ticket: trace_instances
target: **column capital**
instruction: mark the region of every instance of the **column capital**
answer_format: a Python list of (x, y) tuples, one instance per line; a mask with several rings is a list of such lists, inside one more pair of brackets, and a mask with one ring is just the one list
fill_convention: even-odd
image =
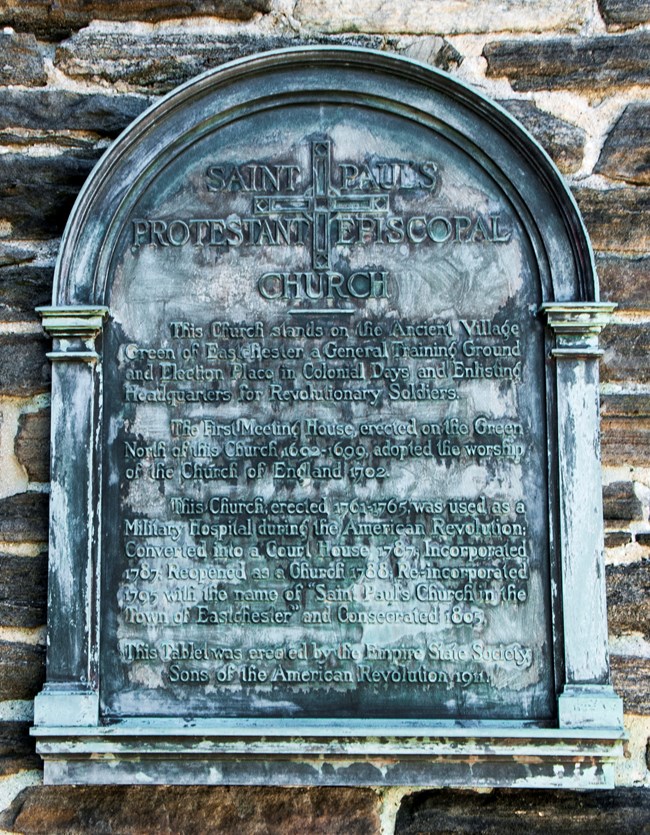
[(108, 313), (108, 308), (104, 306), (45, 306), (37, 307), (36, 311), (41, 314), (43, 328), (50, 336), (63, 338), (70, 337), (80, 337), (85, 338), (94, 337), (101, 331), (104, 320)]
[(35, 308), (42, 318), (42, 326), (46, 333), (58, 341), (54, 350), (47, 355), (51, 361), (70, 361), (95, 362), (98, 358), (95, 348), (95, 339), (102, 329), (104, 320), (109, 312), (106, 306), (86, 305), (77, 306), (46, 306)]
[(556, 336), (556, 346), (552, 351), (552, 355), (557, 358), (596, 358), (602, 355), (602, 351), (598, 348), (598, 337), (603, 328), (607, 325), (617, 304), (605, 302), (547, 302), (540, 306), (540, 312), (546, 316), (549, 327), (553, 330)]

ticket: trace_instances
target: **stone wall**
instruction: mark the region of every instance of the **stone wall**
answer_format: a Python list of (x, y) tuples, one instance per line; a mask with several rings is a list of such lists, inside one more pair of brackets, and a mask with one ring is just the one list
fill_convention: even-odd
[[(0, 223), (0, 831), (29, 833), (126, 832), (356, 833), (493, 832), (525, 826), (532, 832), (643, 831), (650, 821), (650, 686), (650, 361), (650, 11), (646, 0), (510, 0), (495, 5), (481, 0), (347, 0), (0, 0)], [(85, 178), (113, 137), (158, 96), (202, 71), (248, 53), (303, 43), (354, 44), (405, 54), (441, 68), (470, 83), (509, 109), (545, 147), (572, 186), (596, 249), (603, 299), (619, 302), (614, 322), (603, 334), (602, 429), (610, 639), (614, 683), (625, 703), (629, 742), (615, 792), (588, 794), (505, 790), (486, 793), (406, 790), (162, 787), (43, 788), (39, 761), (28, 735), (33, 698), (44, 680), (49, 425), (47, 345), (33, 307), (50, 301), (54, 262), (65, 221)]]

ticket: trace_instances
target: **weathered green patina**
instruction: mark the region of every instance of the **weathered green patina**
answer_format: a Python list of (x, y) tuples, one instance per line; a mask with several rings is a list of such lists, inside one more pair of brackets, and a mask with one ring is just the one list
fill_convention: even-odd
[(116, 142), (91, 175), (70, 218), (58, 263), (53, 307), (43, 309), (44, 328), (55, 338), (48, 681), (37, 701), (35, 730), (50, 782), (95, 782), (608, 786), (622, 739), (621, 703), (609, 685), (598, 442), (598, 335), (614, 305), (600, 303), (591, 249), (575, 203), (547, 155), (506, 112), (444, 74), (408, 60), (356, 49), (300, 48), (249, 58), (196, 78), (147, 111)]

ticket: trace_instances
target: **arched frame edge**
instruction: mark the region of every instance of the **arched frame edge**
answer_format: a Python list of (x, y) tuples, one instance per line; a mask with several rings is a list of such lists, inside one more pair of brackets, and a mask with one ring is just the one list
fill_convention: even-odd
[[(79, 265), (76, 256), (80, 249), (94, 249), (87, 237), (86, 223), (97, 201), (103, 199), (102, 191), (120, 165), (124, 165), (136, 145), (154, 136), (159, 126), (181, 108), (186, 107), (237, 82), (250, 82), (257, 76), (268, 78), (269, 72), (297, 72), (301, 67), (326, 70), (328, 66), (368, 72), (369, 67), (378, 79), (382, 76), (440, 94), (460, 105), (476, 118), (484, 119), (531, 167), (540, 184), (550, 195), (563, 225), (571, 256), (575, 287), (572, 298), (560, 298), (564, 293), (557, 293), (544, 301), (599, 301), (599, 293), (593, 253), (587, 232), (575, 199), (552, 160), (530, 133), (502, 107), (448, 74), (415, 60), (376, 51), (346, 47), (293, 47), (237, 60), (205, 73), (185, 83), (146, 110), (118, 137), (99, 162), (82, 188), (65, 229), (55, 269), (53, 296), (53, 305), (97, 303), (88, 284), (92, 279), (92, 253)], [(114, 214), (110, 208), (104, 216), (107, 225)]]

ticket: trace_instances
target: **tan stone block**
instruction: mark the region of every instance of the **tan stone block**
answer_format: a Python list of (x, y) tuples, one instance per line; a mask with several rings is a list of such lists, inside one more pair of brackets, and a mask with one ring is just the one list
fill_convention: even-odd
[(577, 28), (585, 21), (590, 4), (583, 0), (567, 3), (562, 0), (507, 0), (498, 4), (486, 3), (481, 0), (452, 0), (448, 3), (441, 0), (412, 0), (408, 3), (401, 0), (368, 0), (364, 3), (353, 3), (342, 0), (299, 0), (293, 14), (303, 25), (328, 32), (363, 32), (433, 34), (452, 34), (503, 31), (547, 31), (555, 29)]
[(650, 187), (632, 187), (601, 190), (580, 187), (573, 190), (583, 216), (594, 247), (604, 251), (640, 254), (647, 253), (650, 249)]
[(624, 702), (624, 711), (645, 715), (650, 714), (650, 691), (647, 686), (650, 679), (650, 659), (633, 656), (624, 656), (612, 655), (611, 659), (612, 681), (615, 689)]
[(68, 835), (87, 835), (88, 831), (146, 835), (153, 833), (200, 833), (204, 835), (226, 835), (232, 833), (245, 835), (376, 835), (380, 832), (379, 812), (380, 798), (372, 790), (340, 787), (298, 789), (271, 787), (98, 786), (84, 787), (57, 786), (26, 789), (0, 818), (0, 829), (27, 835), (61, 833)]
[(610, 633), (617, 635), (641, 633), (646, 639), (650, 639), (650, 560), (645, 559), (638, 562), (622, 565), (611, 565), (607, 567), (607, 588), (608, 622)]
[(19, 420), (18, 432), (15, 439), (14, 448), (16, 458), (25, 469), (30, 480), (36, 482), (49, 482), (50, 434), (50, 409), (45, 409), (38, 412), (22, 414)]
[(615, 255), (599, 254), (596, 261), (600, 284), (601, 298), (605, 301), (611, 301), (617, 303), (620, 310), (624, 309), (645, 311), (650, 304), (650, 256), (641, 256), (623, 257)]

